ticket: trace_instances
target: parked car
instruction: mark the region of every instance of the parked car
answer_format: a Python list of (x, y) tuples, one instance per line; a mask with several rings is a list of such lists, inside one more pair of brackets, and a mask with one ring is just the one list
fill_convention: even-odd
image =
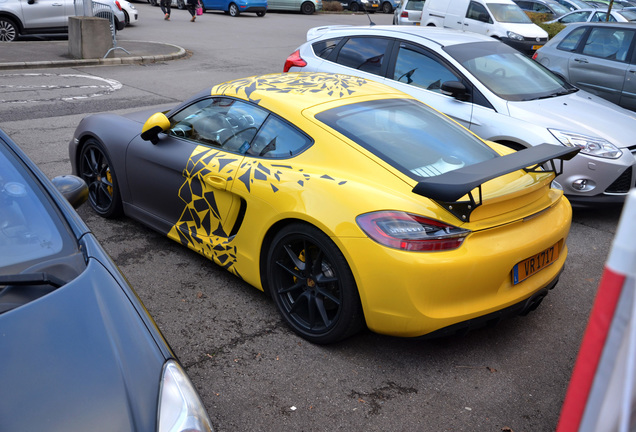
[(134, 24), (138, 21), (139, 17), (139, 13), (135, 6), (127, 0), (118, 0), (120, 3), (123, 12), (125, 16), (125, 24), (128, 25)]
[[(366, 325), (373, 331), (401, 337), (460, 332), (501, 317), (531, 310), (556, 283), (567, 255), (566, 241), (571, 219), (571, 207), (560, 191), (551, 187), (555, 172), (524, 168), (554, 160), (571, 158), (579, 149), (546, 145), (519, 152), (480, 139), (425, 104), (387, 86), (357, 77), (318, 74), (273, 74), (230, 81), (202, 91), (165, 113), (97, 114), (82, 119), (69, 146), (73, 171), (89, 182), (89, 202), (97, 213), (108, 218), (124, 213), (214, 261), (253, 286), (270, 293), (283, 319), (301, 336), (314, 343), (330, 343), (345, 339)], [(105, 169), (110, 175), (107, 188), (102, 180)]]
[[(7, 0), (0, 2), (0, 42), (9, 42), (17, 40), (21, 35), (44, 34), (63, 34), (68, 33), (68, 17), (76, 15), (74, 0)], [(93, 12), (94, 16), (101, 16), (110, 19), (113, 14), (115, 26), (119, 31), (125, 27), (125, 16), (116, 0), (96, 0)], [(102, 5), (106, 9), (101, 9)]]
[(393, 25), (420, 25), (422, 8), (424, 4), (424, 0), (404, 0), (398, 8), (394, 10)]
[(478, 0), (427, 0), (424, 4), (421, 21), (422, 26), (430, 26), (452, 28), (457, 30), (474, 32), (498, 39), (529, 55), (533, 54), (535, 50), (547, 42), (548, 38), (548, 33), (532, 22), (528, 16), (511, 0), (498, 0), (494, 1)]
[[(59, 191), (4, 132), (0, 131), (0, 326), (2, 333), (0, 340), (0, 385), (5, 396), (0, 406), (3, 430), (12, 431), (62, 430), (143, 431), (211, 431), (212, 427), (198, 394), (141, 301), (76, 212), (60, 191), (75, 205), (80, 205), (87, 197), (86, 184), (78, 177), (62, 176), (53, 180)], [(110, 174), (102, 170), (104, 189)]]
[(268, 0), (267, 5), (267, 10), (269, 11), (273, 10), (292, 11), (300, 12), (306, 15), (310, 15), (317, 11), (322, 11), (322, 0)]
[(380, 10), (380, 6), (381, 4), (380, 0), (323, 0), (323, 4), (327, 2), (335, 1), (340, 3), (343, 9), (348, 10), (355, 12), (364, 11), (373, 13), (376, 11)]
[(636, 70), (636, 60), (633, 44), (636, 40), (636, 26), (628, 23), (573, 23), (559, 33), (544, 47), (535, 54), (535, 60), (576, 86), (606, 99), (625, 108), (636, 111), (636, 84), (632, 78)]
[(390, 14), (392, 13), (399, 8), (402, 2), (402, 0), (383, 0), (380, 5), (380, 9), (383, 13)]
[(636, 22), (636, 11), (624, 9), (611, 9), (608, 20), (608, 9), (591, 8), (573, 11), (558, 18), (547, 22), (548, 24), (557, 22), (566, 25), (579, 22), (632, 22), (632, 23)]
[(590, 6), (588, 3), (582, 0), (554, 0), (558, 3), (569, 9), (571, 11), (581, 9), (589, 8)]
[(524, 11), (550, 15), (554, 18), (557, 18), (571, 11), (570, 9), (560, 4), (554, 0), (512, 0)]
[(623, 202), (629, 190), (636, 182), (634, 131), (636, 127), (636, 118), (633, 113), (603, 99), (574, 87), (526, 56), (497, 40), (473, 33), (422, 27), (369, 26), (357, 27), (334, 26), (309, 29), (305, 43), (287, 59), (284, 70), (339, 73), (374, 79), (410, 94), (453, 118), (481, 137), (516, 148), (523, 148), (545, 143), (561, 146), (578, 146), (582, 152), (563, 166), (563, 174), (557, 178), (569, 198), (580, 203)]
[(233, 17), (236, 17), (245, 12), (255, 13), (259, 17), (265, 16), (268, 6), (268, 0), (200, 0), (202, 4), (203, 10), (205, 12), (209, 10), (219, 10), (224, 12)]

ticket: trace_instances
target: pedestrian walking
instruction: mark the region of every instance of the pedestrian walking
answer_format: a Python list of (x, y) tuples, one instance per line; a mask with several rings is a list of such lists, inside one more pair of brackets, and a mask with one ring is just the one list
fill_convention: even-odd
[(164, 18), (165, 20), (169, 20), (170, 19), (171, 9), (171, 1), (173, 0), (160, 0), (160, 5), (161, 9), (164, 14)]
[(196, 16), (196, 10), (199, 6), (199, 0), (185, 0), (187, 1), (186, 6), (187, 9), (191, 15), (191, 22), (195, 22)]

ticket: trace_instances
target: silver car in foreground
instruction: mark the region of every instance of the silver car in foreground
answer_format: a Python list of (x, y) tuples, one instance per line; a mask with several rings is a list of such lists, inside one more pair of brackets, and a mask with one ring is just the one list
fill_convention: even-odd
[(636, 25), (625, 23), (579, 23), (570, 25), (534, 54), (534, 58), (540, 63), (578, 87), (600, 96), (625, 108), (636, 111), (636, 62), (634, 44), (636, 40)]
[(481, 137), (519, 149), (544, 143), (582, 148), (578, 156), (564, 163), (563, 172), (557, 179), (570, 200), (581, 203), (622, 202), (636, 181), (635, 159), (636, 147), (636, 115), (612, 103), (576, 88), (509, 46), (489, 37), (467, 32), (412, 26), (381, 26), (355, 27), (315, 27), (307, 32), (307, 41), (285, 61), (284, 71), (318, 71), (354, 75), (376, 80), (408, 93), (451, 117)]

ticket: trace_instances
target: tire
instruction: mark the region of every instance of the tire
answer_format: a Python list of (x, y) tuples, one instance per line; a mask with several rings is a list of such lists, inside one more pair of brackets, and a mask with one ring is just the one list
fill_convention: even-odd
[(130, 23), (130, 19), (129, 15), (126, 11), (122, 11), (124, 12), (125, 20), (125, 24), (127, 27)]
[(266, 15), (266, 11), (258, 11), (260, 12), (256, 12), (256, 14), (258, 17), (262, 17)]
[(393, 12), (393, 8), (391, 3), (389, 2), (384, 2), (382, 5), (382, 12), (386, 14), (389, 14)]
[(315, 11), (315, 6), (311, 1), (307, 1), (301, 4), (301, 12), (306, 15), (312, 15)]
[(349, 5), (349, 10), (353, 12), (358, 12), (360, 9), (359, 4), (356, 2), (351, 2)]
[(231, 3), (229, 6), (229, 15), (232, 17), (236, 17), (240, 15), (240, 12), (238, 7), (235, 3)]
[(177, 6), (179, 10), (182, 10), (186, 9), (186, 5), (184, 0), (177, 0)]
[(148, 3), (152, 6), (158, 6), (159, 4), (157, 0), (148, 0)]
[(79, 176), (87, 183), (89, 191), (89, 196), (88, 200), (93, 210), (101, 216), (107, 218), (114, 218), (122, 215), (122, 203), (118, 183), (110, 159), (100, 143), (96, 140), (90, 137), (86, 142), (82, 148), (78, 164)]
[(15, 23), (11, 19), (4, 17), (0, 17), (0, 42), (12, 42), (16, 40), (19, 35), (19, 29)]
[(299, 335), (312, 343), (325, 344), (337, 342), (358, 332), (364, 325), (362, 309), (355, 281), (346, 260), (338, 248), (329, 237), (313, 226), (301, 223), (296, 223), (287, 226), (276, 234), (268, 251), (266, 269), (267, 287), (284, 321)]

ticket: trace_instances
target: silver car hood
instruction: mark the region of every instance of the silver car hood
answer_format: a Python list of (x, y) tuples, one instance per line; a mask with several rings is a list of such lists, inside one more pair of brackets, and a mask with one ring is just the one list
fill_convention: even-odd
[(538, 100), (507, 103), (510, 116), (528, 121), (536, 125), (603, 138), (620, 148), (624, 148), (636, 144), (636, 137), (634, 133), (636, 129), (636, 113), (622, 108), (610, 102), (581, 90), (577, 92), (567, 95)]

